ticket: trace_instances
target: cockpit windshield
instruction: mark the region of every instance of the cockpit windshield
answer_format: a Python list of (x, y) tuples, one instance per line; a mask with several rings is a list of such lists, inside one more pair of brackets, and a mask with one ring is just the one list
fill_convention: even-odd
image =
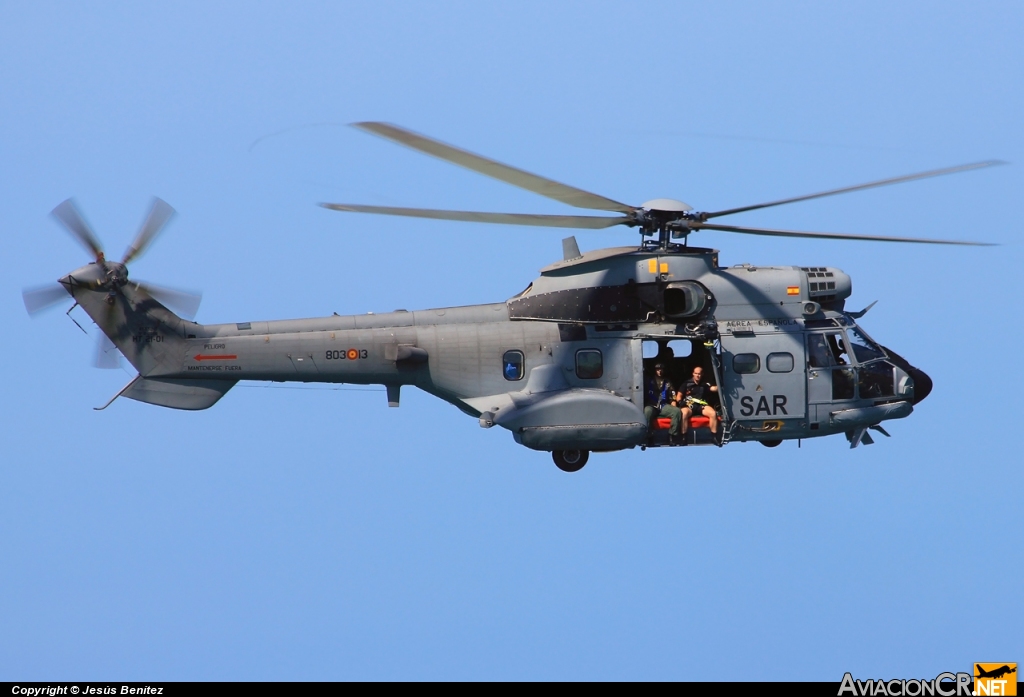
[(860, 329), (854, 326), (847, 327), (848, 338), (854, 354), (859, 363), (865, 363), (874, 360), (884, 358), (885, 354), (883, 350), (866, 336)]

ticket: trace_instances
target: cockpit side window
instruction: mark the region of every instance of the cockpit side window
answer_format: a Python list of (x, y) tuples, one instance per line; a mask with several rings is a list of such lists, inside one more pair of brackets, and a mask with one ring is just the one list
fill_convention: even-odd
[(846, 365), (851, 362), (847, 343), (842, 332), (830, 332), (825, 335), (828, 346), (834, 358), (834, 365)]
[(847, 330), (854, 354), (858, 362), (862, 363), (886, 357), (881, 348), (869, 339), (860, 331), (856, 328), (851, 327)]
[(809, 367), (816, 368), (825, 368), (832, 367), (835, 363), (833, 352), (830, 349), (824, 334), (816, 333), (808, 335), (808, 353)]
[(859, 394), (861, 399), (868, 399), (889, 397), (895, 394), (894, 369), (890, 362), (875, 362), (859, 368)]

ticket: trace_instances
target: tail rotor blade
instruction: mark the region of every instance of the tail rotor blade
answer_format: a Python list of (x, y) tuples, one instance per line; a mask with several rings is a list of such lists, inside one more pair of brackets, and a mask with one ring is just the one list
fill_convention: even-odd
[(97, 238), (74, 203), (73, 199), (69, 198), (53, 209), (51, 215), (63, 225), (79, 243), (95, 256), (96, 260), (100, 262), (104, 257), (102, 247)]
[(202, 294), (153, 284), (148, 282), (140, 281), (134, 284), (168, 308), (185, 318), (190, 320), (195, 317), (201, 302)]
[(100, 331), (97, 339), (96, 350), (93, 362), (94, 367), (102, 369), (116, 369), (121, 368), (120, 353), (115, 345), (106, 334)]
[(154, 197), (150, 211), (134, 240), (125, 252), (122, 263), (127, 265), (131, 261), (141, 256), (156, 238), (175, 214), (175, 210), (170, 205), (158, 198)]
[(66, 289), (58, 283), (53, 283), (33, 288), (27, 288), (23, 290), (23, 299), (27, 312), (31, 317), (61, 302), (70, 298)]

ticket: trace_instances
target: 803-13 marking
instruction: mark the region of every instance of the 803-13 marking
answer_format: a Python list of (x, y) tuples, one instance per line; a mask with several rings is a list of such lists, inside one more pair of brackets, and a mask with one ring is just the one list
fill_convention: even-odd
[(361, 350), (353, 348), (346, 350), (327, 350), (325, 356), (326, 360), (351, 360), (364, 359), (368, 358), (368, 351), (364, 349)]

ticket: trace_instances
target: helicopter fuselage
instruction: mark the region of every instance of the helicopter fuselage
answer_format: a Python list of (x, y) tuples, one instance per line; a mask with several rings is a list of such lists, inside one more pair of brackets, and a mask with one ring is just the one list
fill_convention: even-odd
[(717, 442), (786, 440), (845, 433), (853, 445), (871, 441), (865, 430), (885, 420), (906, 416), (924, 395), (914, 385), (928, 377), (870, 340), (842, 306), (852, 290), (850, 277), (834, 267), (718, 267), (716, 250), (676, 246), (672, 249), (616, 248), (590, 252), (549, 265), (525, 291), (500, 304), (291, 320), (199, 324), (181, 319), (129, 281), (113, 296), (97, 286), (92, 263), (60, 281), (141, 373), (120, 395), (173, 408), (202, 409), (211, 406), (239, 380), (316, 382), (385, 385), (390, 406), (399, 406), (401, 386), (414, 386), (447, 401), (488, 427), (496, 425), (511, 431), (516, 441), (532, 449), (554, 451), (606, 451), (658, 444), (644, 416), (645, 382), (654, 361), (669, 361), (671, 377), (680, 386), (698, 364), (718, 390), (724, 434)]

